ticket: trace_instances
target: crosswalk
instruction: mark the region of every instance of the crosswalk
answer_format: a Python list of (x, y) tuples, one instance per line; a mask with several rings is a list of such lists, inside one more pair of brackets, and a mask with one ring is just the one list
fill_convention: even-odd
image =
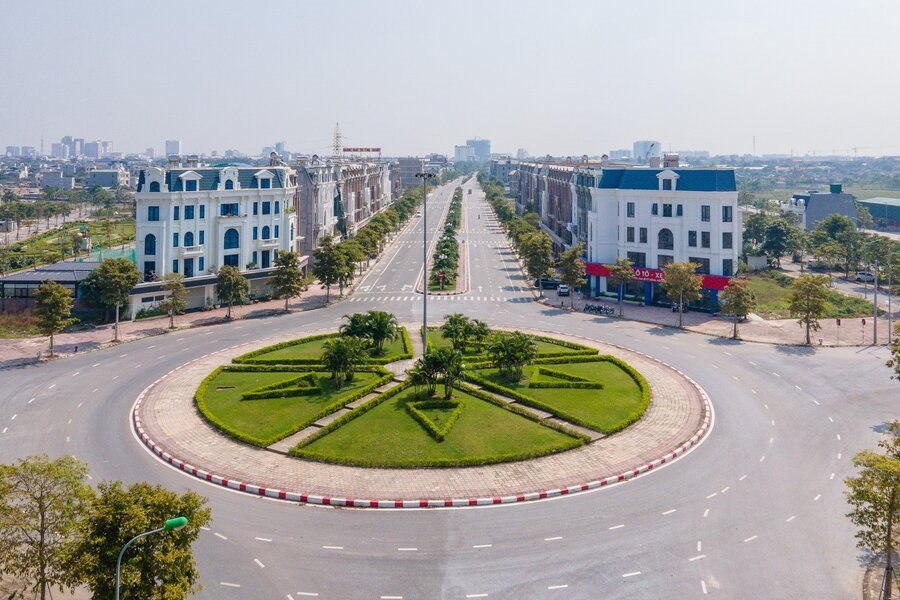
[[(527, 303), (534, 302), (535, 298), (531, 296), (509, 296), (499, 295), (495, 296), (462, 294), (464, 295), (430, 295), (428, 299), (429, 303), (434, 302), (444, 303), (453, 302), (460, 302)], [(362, 293), (352, 296), (346, 301), (352, 303), (356, 302), (379, 303), (412, 302), (422, 302), (422, 294), (407, 295), (371, 294)]]

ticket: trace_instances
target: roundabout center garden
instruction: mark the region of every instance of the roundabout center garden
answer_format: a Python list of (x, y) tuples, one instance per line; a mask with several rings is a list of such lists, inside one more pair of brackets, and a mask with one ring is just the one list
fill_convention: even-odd
[(429, 329), (426, 354), (414, 361), (409, 333), (389, 313), (371, 311), (348, 316), (338, 332), (286, 341), (240, 355), (209, 373), (196, 390), (195, 403), (205, 420), (225, 435), (256, 447), (273, 449), (307, 461), (373, 468), (465, 467), (531, 459), (575, 449), (620, 431), (639, 420), (650, 404), (651, 388), (641, 373), (622, 359), (571, 341), (524, 333), (493, 330), (460, 314), (449, 315), (442, 327)]

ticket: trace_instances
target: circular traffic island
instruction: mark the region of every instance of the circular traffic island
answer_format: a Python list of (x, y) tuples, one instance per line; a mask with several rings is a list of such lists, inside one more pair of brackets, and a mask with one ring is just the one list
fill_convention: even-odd
[(414, 346), (405, 327), (377, 343), (363, 343), (345, 329), (297, 339), (275, 339), (233, 347), (187, 363), (153, 384), (138, 397), (133, 414), (137, 435), (154, 454), (185, 472), (217, 485), (275, 498), (311, 503), (373, 507), (450, 506), (506, 503), (589, 490), (625, 480), (675, 459), (700, 441), (711, 426), (712, 410), (702, 390), (681, 374), (650, 357), (621, 348), (566, 336), (547, 337), (540, 332), (482, 331), (472, 339), (448, 339), (440, 329), (429, 330), (427, 356), (413, 363)]

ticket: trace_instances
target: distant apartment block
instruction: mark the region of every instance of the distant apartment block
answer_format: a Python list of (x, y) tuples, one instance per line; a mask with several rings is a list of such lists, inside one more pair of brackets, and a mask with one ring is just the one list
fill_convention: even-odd
[(650, 140), (640, 140), (633, 143), (633, 148), (632, 159), (641, 163), (649, 163), (651, 158), (662, 159), (662, 149), (660, 141)]
[(90, 171), (85, 181), (85, 187), (89, 188), (98, 187), (112, 189), (116, 189), (120, 187), (130, 187), (130, 173), (125, 169), (120, 167), (113, 169), (95, 169)]
[(476, 161), (475, 150), (472, 146), (464, 145), (454, 146), (454, 162), (459, 163), (472, 162)]
[(831, 184), (829, 192), (824, 192), (812, 190), (805, 193), (795, 193), (789, 201), (780, 203), (780, 208), (783, 213), (788, 213), (797, 215), (800, 221), (800, 227), (807, 231), (813, 230), (818, 222), (833, 214), (841, 214), (852, 220), (855, 226), (857, 222), (857, 210), (855, 198), (852, 194), (844, 193), (841, 184)]
[(71, 176), (65, 176), (61, 170), (46, 170), (40, 172), (40, 188), (55, 187), (66, 190), (70, 190), (74, 189), (74, 184), (75, 178)]
[(180, 156), (182, 153), (180, 140), (165, 140), (165, 148), (166, 156)]
[(21, 148), (18, 146), (6, 146), (6, 156), (17, 157), (21, 156)]
[(472, 147), (474, 151), (476, 161), (482, 163), (488, 162), (491, 158), (491, 144), (490, 140), (484, 139), (475, 139), (466, 140), (466, 145)]

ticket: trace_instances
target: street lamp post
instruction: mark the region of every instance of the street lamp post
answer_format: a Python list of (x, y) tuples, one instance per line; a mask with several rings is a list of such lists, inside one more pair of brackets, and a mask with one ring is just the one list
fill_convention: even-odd
[(422, 179), (423, 185), (423, 331), (422, 333), (424, 346), (427, 352), (427, 306), (428, 284), (427, 257), (428, 246), (427, 241), (427, 181), (435, 176), (433, 173), (423, 172), (416, 173), (415, 176)]
[(120, 586), (120, 570), (122, 557), (129, 546), (137, 540), (155, 533), (166, 531), (173, 531), (181, 529), (186, 526), (188, 519), (182, 516), (166, 520), (163, 527), (142, 533), (134, 537), (125, 544), (118, 555), (116, 565), (115, 590), (115, 600), (119, 600)]

